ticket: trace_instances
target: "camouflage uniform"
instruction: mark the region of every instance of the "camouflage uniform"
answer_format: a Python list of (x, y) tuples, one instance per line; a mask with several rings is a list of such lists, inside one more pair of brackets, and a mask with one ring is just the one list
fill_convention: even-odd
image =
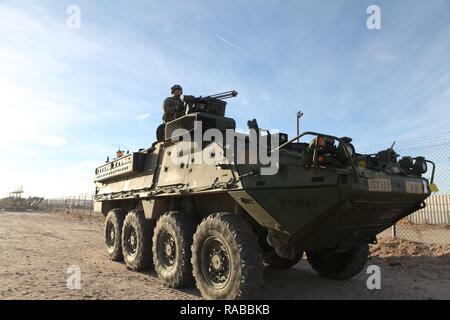
[(168, 122), (176, 119), (185, 115), (185, 107), (184, 103), (180, 97), (169, 97), (164, 100), (163, 107), (164, 114), (163, 115), (163, 120), (164, 122)]

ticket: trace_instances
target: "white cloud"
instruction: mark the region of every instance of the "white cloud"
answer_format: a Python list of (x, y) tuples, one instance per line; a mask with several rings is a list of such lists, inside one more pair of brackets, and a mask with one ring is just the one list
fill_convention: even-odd
[[(38, 144), (53, 147), (58, 147), (65, 144), (65, 138), (47, 135), (48, 131), (62, 131), (85, 120), (86, 117), (77, 105), (59, 87), (61, 76), (70, 72), (70, 67), (62, 58), (61, 52), (68, 51), (68, 43), (57, 43), (59, 32), (66, 32), (55, 24), (53, 20), (46, 18), (40, 19), (26, 11), (0, 4), (0, 37), (2, 41), (0, 48), (0, 111), (2, 115), (2, 124), (0, 128), (0, 136), (2, 140), (2, 145), (12, 150), (27, 149), (34, 144)], [(76, 48), (81, 47), (87, 55), (91, 51), (85, 41), (78, 41)], [(67, 36), (64, 41), (76, 41)], [(58, 50), (48, 50), (52, 47)]]
[(19, 185), (23, 185), (27, 195), (34, 196), (38, 196), (51, 198), (65, 196), (71, 196), (79, 194), (89, 194), (93, 193), (95, 189), (94, 180), (94, 170), (75, 165), (66, 167), (52, 168), (41, 167), (35, 168), (17, 168), (13, 165), (7, 170), (0, 169), (0, 173), (2, 177), (7, 182), (0, 186), (0, 198), (8, 192), (15, 188)]
[(150, 117), (150, 113), (144, 113), (146, 114), (142, 114), (137, 116), (137, 119), (142, 120), (146, 119), (146, 118)]
[(66, 139), (64, 137), (53, 135), (44, 135), (39, 138), (38, 139), (38, 143), (43, 146), (48, 147), (55, 148), (59, 147), (63, 147), (66, 143)]
[(84, 160), (80, 162), (79, 167), (89, 169), (94, 169), (100, 165), (101, 165), (100, 161), (86, 160)]

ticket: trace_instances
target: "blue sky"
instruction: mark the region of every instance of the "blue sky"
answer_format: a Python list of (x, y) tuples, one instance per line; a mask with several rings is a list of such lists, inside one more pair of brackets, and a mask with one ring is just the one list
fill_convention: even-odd
[[(449, 131), (450, 105), (450, 4), (449, 0), (347, 1), (252, 0), (244, 1), (46, 1), (0, 0), (0, 100), (1, 116), (0, 137), (4, 155), (0, 160), (0, 196), (21, 184), (32, 195), (61, 196), (92, 191), (93, 168), (119, 147), (132, 150), (151, 145), (161, 119), (161, 104), (174, 83), (182, 84), (186, 94), (202, 95), (234, 89), (239, 90), (239, 97), (229, 102), (228, 115), (236, 118), (239, 127), (244, 128), (247, 120), (256, 117), (262, 127), (295, 134), (295, 114), (300, 108), (305, 114), (301, 128), (353, 137), (357, 147)], [(381, 8), (381, 30), (368, 30), (366, 8), (373, 3)], [(68, 29), (66, 8), (73, 3), (81, 8), (81, 29)]]

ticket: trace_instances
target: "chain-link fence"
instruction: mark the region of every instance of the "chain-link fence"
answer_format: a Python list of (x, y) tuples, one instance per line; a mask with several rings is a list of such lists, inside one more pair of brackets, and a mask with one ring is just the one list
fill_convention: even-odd
[(40, 205), (40, 209), (47, 211), (55, 211), (69, 213), (76, 213), (92, 215), (93, 211), (94, 201), (94, 196), (91, 194), (85, 194), (83, 195), (73, 196), (69, 197), (65, 197), (49, 199), (44, 199)]
[[(427, 159), (433, 161), (436, 165), (434, 181), (440, 190), (432, 194), (425, 202), (427, 207), (414, 213), (403, 219), (389, 230), (383, 232), (379, 237), (395, 237), (417, 242), (444, 244), (450, 244), (450, 132), (441, 134), (399, 141), (395, 143), (394, 149), (401, 157), (406, 156), (413, 156), (411, 157), (423, 156)], [(364, 153), (373, 153), (385, 149), (390, 146), (384, 145), (373, 145), (371, 146), (359, 148), (357, 152)], [(428, 168), (427, 177), (431, 177), (431, 168)]]

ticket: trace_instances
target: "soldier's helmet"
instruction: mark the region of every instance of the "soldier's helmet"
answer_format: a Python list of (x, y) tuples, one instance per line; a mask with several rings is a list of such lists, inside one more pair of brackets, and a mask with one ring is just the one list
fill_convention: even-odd
[(171, 87), (171, 93), (173, 94), (175, 90), (179, 89), (179, 90), (183, 91), (182, 87), (179, 85), (177, 84)]

